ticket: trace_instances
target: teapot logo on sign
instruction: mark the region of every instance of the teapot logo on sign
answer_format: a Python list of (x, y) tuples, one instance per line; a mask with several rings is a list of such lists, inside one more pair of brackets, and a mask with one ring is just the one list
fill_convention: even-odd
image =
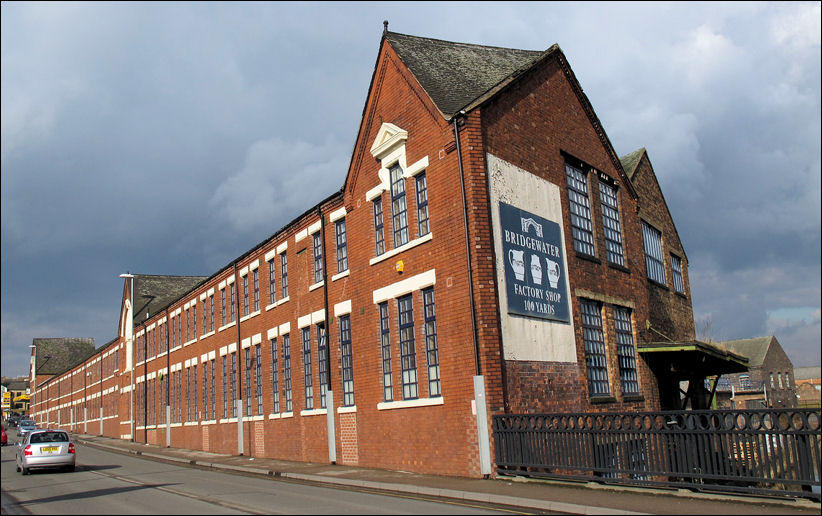
[(499, 202), (502, 231), (503, 254), (506, 260), (505, 277), (509, 313), (567, 322), (569, 318), (563, 264), (561, 232), (558, 224), (505, 203)]

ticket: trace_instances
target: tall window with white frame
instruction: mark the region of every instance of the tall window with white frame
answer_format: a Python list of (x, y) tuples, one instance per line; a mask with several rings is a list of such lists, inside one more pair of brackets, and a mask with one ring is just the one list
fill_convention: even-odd
[(662, 285), (666, 284), (664, 261), (664, 257), (661, 232), (644, 221), (642, 221), (642, 228), (646, 261), (647, 277), (653, 281)]
[(248, 416), (252, 415), (252, 394), (253, 390), (252, 381), (253, 358), (251, 352), (251, 348), (245, 348), (245, 391), (246, 405), (245, 414)]
[(417, 213), (418, 227), (418, 235), (423, 236), (429, 233), (430, 230), (429, 225), (428, 201), (426, 173), (422, 172), (416, 176), (415, 182), (416, 188)]
[(195, 339), (197, 338), (197, 313), (196, 302), (192, 302), (192, 307), (191, 305), (192, 313), (192, 338)]
[(304, 373), (304, 387), (305, 409), (310, 410), (314, 408), (313, 401), (313, 380), (312, 375), (311, 352), (310, 327), (306, 327), (302, 328), (303, 359)]
[(202, 417), (205, 421), (209, 419), (209, 405), (208, 401), (209, 387), (208, 375), (209, 371), (207, 362), (203, 360), (202, 365), (202, 380), (203, 378), (202, 387)]
[(208, 332), (207, 317), (207, 300), (204, 298), (202, 301), (202, 335), (204, 335)]
[(348, 270), (347, 245), (346, 226), (344, 218), (335, 222), (336, 234), (336, 253), (338, 274), (347, 270)]
[(199, 386), (197, 376), (197, 372), (198, 366), (193, 364), (192, 369), (193, 369), (192, 373), (193, 375), (192, 382), (192, 389), (193, 399), (192, 403), (193, 411), (193, 419), (194, 421), (198, 420), (198, 397), (197, 393), (199, 389)]
[(314, 282), (316, 284), (321, 282), (323, 278), (322, 257), (322, 240), (320, 232), (318, 232), (313, 234), (313, 260)]
[(390, 332), (388, 306), (388, 302), (383, 302), (379, 304), (380, 322), (382, 361), (382, 367), (384, 402), (393, 401), (393, 390), (390, 341)]
[(227, 368), (228, 356), (223, 354), (222, 359), (222, 383), (223, 405), (223, 417), (224, 419), (228, 418), (228, 385)]
[(631, 319), (631, 313), (629, 309), (622, 307), (614, 307), (614, 319), (617, 347), (618, 361), (620, 373), (621, 388), (623, 395), (639, 395), (638, 379)]
[(279, 372), (279, 361), (277, 345), (277, 339), (273, 337), (270, 341), (272, 372), (272, 412), (276, 414), (280, 413)]
[(284, 393), (285, 412), (292, 412), (292, 374), (290, 348), (290, 334), (286, 334), (282, 336), (283, 360), (283, 371)]
[(402, 170), (398, 163), (390, 168), (391, 192), (392, 222), (394, 234), (394, 247), (396, 248), (401, 246), (408, 242), (409, 238), (408, 231), (408, 224), (405, 187), (405, 178)]
[(186, 390), (185, 394), (186, 398), (186, 421), (192, 421), (191, 402), (191, 369), (189, 366), (186, 370)]
[(341, 362), (342, 392), (343, 392), (342, 403), (343, 406), (354, 406), (354, 392), (353, 373), (350, 316), (344, 315), (340, 317), (340, 340)]
[(672, 281), (675, 292), (682, 294), (686, 293), (685, 292), (682, 271), (682, 262), (681, 258), (676, 255), (671, 254)]
[(230, 354), (231, 356), (231, 395), (232, 417), (237, 418), (237, 403), (234, 402), (239, 398), (237, 397), (238, 377), (238, 366), (237, 359), (238, 361), (237, 353), (235, 352)]
[(260, 309), (260, 301), (259, 278), (259, 269), (255, 269), (253, 272), (253, 283), (254, 295), (253, 300), (254, 312), (258, 312)]
[(382, 203), (382, 198), (381, 196), (373, 201), (374, 219), (376, 254), (378, 256), (382, 255), (385, 251), (384, 234), (383, 212)]
[(178, 400), (177, 407), (178, 411), (177, 416), (177, 422), (182, 422), (182, 370), (178, 369), (177, 373), (177, 394)]
[(433, 287), (429, 287), (422, 290), (424, 309), (424, 327), (426, 343), (426, 352), (428, 371), (429, 397), (434, 397), (441, 396), (441, 387), (436, 324), (436, 316)]
[(212, 332), (214, 331), (214, 321), (215, 317), (214, 312), (214, 295), (212, 294), (209, 298), (209, 331)]
[(618, 198), (618, 194), (616, 188), (607, 183), (600, 181), (599, 185), (600, 189), (601, 207), (603, 222), (606, 252), (606, 257), (609, 263), (621, 266), (624, 266), (624, 257), (622, 240)]
[(256, 410), (256, 415), (262, 415), (263, 411), (262, 380), (262, 367), (261, 344), (257, 344), (255, 348), (255, 386)]
[(269, 266), (269, 304), (272, 305), (276, 302), (276, 292), (275, 269), (275, 262), (273, 258), (268, 262)]
[(418, 399), (418, 385), (414, 329), (413, 306), (412, 294), (398, 298), (399, 340), (400, 338), (400, 353), (402, 372), (402, 378), (403, 400)]
[(230, 321), (233, 322), (235, 321), (236, 291), (235, 283), (234, 285), (233, 281), (230, 285)]
[(242, 276), (243, 286), (243, 316), (247, 316), (249, 313), (249, 289), (248, 276)]
[(216, 420), (216, 406), (217, 402), (216, 397), (216, 359), (212, 359), (210, 362), (211, 374), (211, 382), (210, 386), (211, 400), (211, 420)]
[(287, 256), (285, 252), (280, 255), (281, 267), (281, 294), (283, 299), (288, 298), (288, 277)]
[(224, 327), (226, 324), (226, 290), (221, 288), (221, 327)]
[(327, 408), (327, 394), (329, 369), (327, 350), (327, 338), (324, 323), (318, 323), (316, 328), (318, 355), (318, 373), (320, 388), (320, 408)]
[(587, 181), (587, 175), (578, 168), (567, 163), (565, 164), (569, 205), (569, 210), (571, 222), (574, 250), (583, 254), (592, 256), (595, 254), (592, 222)]
[(591, 397), (599, 397), (606, 396), (610, 394), (607, 371), (607, 364), (603, 329), (602, 324), (601, 307), (598, 302), (587, 300), (580, 300), (584, 346), (586, 359), (589, 393)]

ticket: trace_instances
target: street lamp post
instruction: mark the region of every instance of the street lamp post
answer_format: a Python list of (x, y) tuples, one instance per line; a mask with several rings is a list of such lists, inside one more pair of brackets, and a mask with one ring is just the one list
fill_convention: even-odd
[[(132, 352), (133, 346), (133, 321), (134, 317), (133, 312), (134, 309), (133, 302), (134, 297), (133, 292), (134, 275), (127, 273), (119, 275), (122, 278), (126, 278), (130, 279), (129, 294), (129, 308), (127, 316), (128, 318), (126, 322), (127, 328), (131, 328), (131, 332), (127, 332), (127, 352)], [(128, 356), (126, 362), (129, 365), (131, 374), (129, 391), (130, 397), (129, 413), (130, 427), (130, 439), (133, 443), (135, 431), (133, 409), (134, 399), (133, 401), (134, 391), (134, 363)]]
[(28, 346), (33, 349), (32, 356), (31, 365), (31, 376), (29, 389), (31, 394), (29, 400), (30, 414), (32, 418), (36, 423), (36, 419), (34, 419), (35, 395), (36, 385), (36, 352), (37, 350), (36, 345), (32, 344)]

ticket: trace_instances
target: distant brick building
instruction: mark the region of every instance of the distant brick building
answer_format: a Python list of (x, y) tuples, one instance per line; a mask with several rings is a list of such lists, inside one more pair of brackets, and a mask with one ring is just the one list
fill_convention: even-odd
[(717, 391), (719, 408), (763, 408), (767, 407), (784, 408), (797, 408), (796, 386), (793, 365), (776, 338), (775, 336), (763, 337), (719, 342), (718, 346), (749, 358), (749, 371), (726, 375)]
[(818, 408), (822, 405), (822, 374), (820, 374), (820, 366), (807, 366), (794, 368), (794, 379), (796, 387), (797, 401), (799, 407)]
[[(745, 359), (694, 339), (687, 259), (644, 149), (620, 160), (560, 48), (555, 45), (542, 52), (448, 42), (384, 32), (350, 163), (340, 163), (342, 188), (209, 277), (126, 276), (118, 337), (74, 368), (37, 385), (37, 412), (48, 422), (126, 439), (220, 452), (469, 476), (489, 473), (487, 425), (493, 413), (655, 410), (680, 403), (671, 390), (680, 380), (744, 369)], [(83, 419), (61, 415), (70, 406), (84, 406)], [(75, 376), (89, 377), (80, 397)], [(60, 402), (60, 392), (72, 392), (72, 400)]]

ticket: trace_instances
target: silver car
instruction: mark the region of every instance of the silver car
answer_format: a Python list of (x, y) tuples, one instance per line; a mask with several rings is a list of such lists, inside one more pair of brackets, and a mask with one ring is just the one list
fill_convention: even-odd
[(68, 471), (74, 471), (76, 462), (76, 452), (75, 447), (67, 432), (60, 430), (47, 430), (41, 429), (29, 432), (24, 439), (17, 444), (16, 453), (16, 460), (17, 470), (24, 475), (28, 475), (31, 469), (48, 468), (62, 468)]
[(29, 419), (28, 419), (18, 421), (17, 432), (18, 438), (22, 440), (28, 433), (36, 429), (36, 425), (34, 421)]

